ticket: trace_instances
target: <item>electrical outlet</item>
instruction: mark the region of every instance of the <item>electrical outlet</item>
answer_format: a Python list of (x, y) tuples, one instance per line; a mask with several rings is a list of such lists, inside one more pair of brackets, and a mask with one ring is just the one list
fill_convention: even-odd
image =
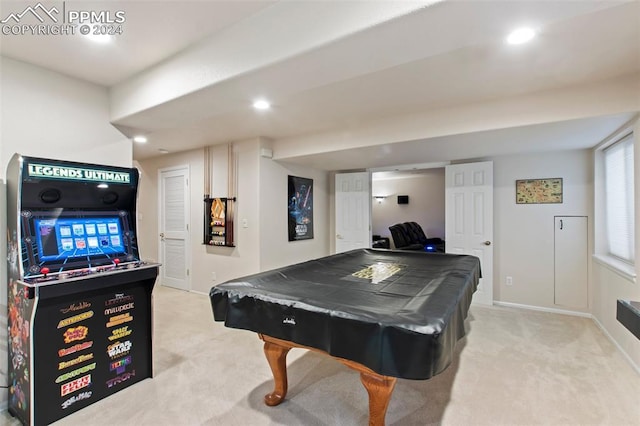
[(211, 280), (214, 281), (217, 279), (217, 275), (216, 272), (212, 272), (211, 275)]
[(242, 227), (244, 228), (248, 228), (248, 220), (246, 219), (242, 219)]
[(512, 286), (513, 284), (513, 280), (511, 276), (507, 276), (506, 279), (506, 285), (508, 286)]

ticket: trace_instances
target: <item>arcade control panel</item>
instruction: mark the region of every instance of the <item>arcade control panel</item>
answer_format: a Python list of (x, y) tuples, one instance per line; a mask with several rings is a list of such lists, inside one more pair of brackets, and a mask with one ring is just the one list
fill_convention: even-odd
[(41, 267), (39, 275), (35, 275), (24, 279), (23, 282), (28, 285), (52, 284), (67, 280), (88, 278), (95, 275), (107, 273), (115, 273), (129, 271), (134, 269), (143, 268), (147, 266), (152, 267), (157, 267), (157, 264), (143, 261), (127, 262), (122, 262), (118, 259), (113, 259), (113, 263), (108, 265), (79, 269), (61, 272), (52, 273), (48, 267)]

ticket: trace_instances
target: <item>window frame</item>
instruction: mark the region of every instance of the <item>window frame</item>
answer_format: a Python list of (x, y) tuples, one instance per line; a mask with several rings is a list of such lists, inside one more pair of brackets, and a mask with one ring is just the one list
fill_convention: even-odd
[[(605, 150), (618, 142), (621, 142), (630, 136), (634, 147), (634, 157), (639, 154), (636, 151), (637, 144), (635, 139), (639, 135), (634, 133), (633, 124), (628, 124), (603, 141), (594, 148), (594, 205), (595, 227), (594, 231), (595, 237), (594, 251), (593, 259), (602, 265), (632, 282), (636, 282), (636, 272), (635, 257), (629, 262), (609, 253), (609, 245), (607, 235), (606, 213), (605, 180)], [(634, 186), (637, 181), (636, 171), (634, 168)], [(636, 199), (631, 205), (635, 209), (637, 205)], [(637, 228), (637, 220), (633, 227)], [(638, 232), (636, 228), (635, 232), (636, 236)], [(636, 211), (632, 217), (637, 215)]]

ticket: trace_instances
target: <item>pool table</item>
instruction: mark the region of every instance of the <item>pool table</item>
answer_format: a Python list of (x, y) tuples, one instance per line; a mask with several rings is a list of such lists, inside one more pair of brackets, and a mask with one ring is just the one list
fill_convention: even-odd
[(465, 335), (464, 321), (481, 275), (479, 259), (473, 256), (371, 249), (357, 249), (233, 280), (213, 287), (210, 292), (214, 321), (224, 321), (227, 327), (255, 331), (264, 342), (264, 351), (275, 380), (275, 390), (265, 397), (265, 403), (270, 406), (279, 404), (285, 398), (287, 390), (286, 355), (291, 348), (300, 347), (329, 355), (361, 373), (361, 380), (369, 395), (370, 425), (382, 425), (396, 379), (427, 379), (441, 372), (451, 363), (456, 342)]

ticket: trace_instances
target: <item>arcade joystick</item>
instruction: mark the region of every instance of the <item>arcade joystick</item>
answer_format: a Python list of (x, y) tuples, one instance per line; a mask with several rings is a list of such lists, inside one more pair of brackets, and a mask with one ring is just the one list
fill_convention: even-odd
[(118, 264), (119, 266), (120, 260), (119, 258), (115, 258), (114, 260), (113, 258), (113, 262), (116, 266), (117, 268)]
[(50, 271), (51, 270), (47, 267), (44, 267), (40, 269), (40, 271), (46, 278), (46, 276)]

